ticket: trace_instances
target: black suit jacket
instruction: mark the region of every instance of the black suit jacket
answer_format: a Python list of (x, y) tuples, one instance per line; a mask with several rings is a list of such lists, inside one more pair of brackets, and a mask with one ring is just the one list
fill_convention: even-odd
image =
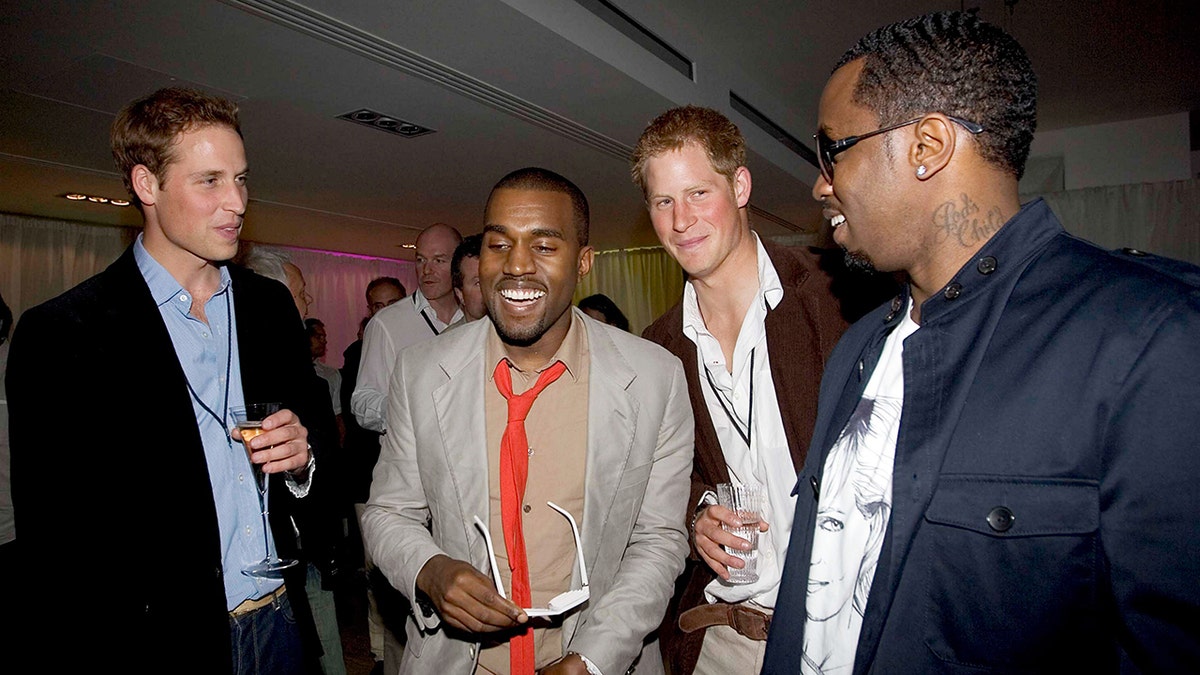
[[(32, 595), (18, 632), (23, 646), (40, 650), (40, 659), (63, 657), (51, 650), (65, 639), (87, 662), (116, 664), (125, 672), (158, 671), (185, 663), (194, 672), (219, 673), (230, 670), (230, 635), (223, 582), (222, 553), (212, 483), (228, 477), (210, 476), (184, 375), (167, 329), (129, 248), (111, 267), (66, 293), (24, 313), (13, 337), (8, 374), (14, 507), (20, 523), (25, 575)], [(283, 285), (230, 265), (244, 393), (247, 401), (279, 400), (307, 425), (324, 419), (308, 383), (313, 374), (307, 343), (294, 305)], [(281, 555), (295, 553), (295, 535), (287, 516), (294, 502), (278, 474), (271, 490), (273, 530)], [(291, 602), (302, 625), (312, 626), (303, 588), (304, 568), (300, 565), (287, 580)], [(323, 433), (309, 433), (315, 447)]]
[[(824, 363), (847, 325), (839, 302), (832, 293), (833, 278), (820, 268), (819, 258), (802, 249), (783, 247), (764, 239), (763, 244), (785, 290), (780, 304), (768, 313), (765, 323), (772, 375), (793, 463), (797, 470), (802, 467), (816, 417), (817, 398)], [(683, 333), (682, 300), (645, 330), (642, 336), (664, 346), (683, 361), (696, 426), (691, 505), (695, 505), (706, 490), (715, 491), (715, 484), (730, 481), (726, 462), (705, 402), (694, 343)], [(692, 673), (701, 648), (704, 632), (685, 634), (677, 627), (678, 613), (706, 602), (702, 589), (717, 577), (694, 552), (677, 586), (677, 592), (660, 632), (664, 653), (675, 675)]]

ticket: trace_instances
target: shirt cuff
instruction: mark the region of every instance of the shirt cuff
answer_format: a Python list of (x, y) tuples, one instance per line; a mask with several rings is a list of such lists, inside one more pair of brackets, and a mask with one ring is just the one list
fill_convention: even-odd
[(571, 652), (579, 656), (584, 663), (590, 675), (603, 675), (602, 671), (589, 659), (583, 654), (576, 652)]
[(285, 484), (292, 495), (296, 498), (305, 498), (310, 491), (316, 466), (315, 457), (309, 447), (309, 460), (304, 468), (305, 478), (304, 483), (298, 483), (295, 476), (290, 472), (284, 472)]

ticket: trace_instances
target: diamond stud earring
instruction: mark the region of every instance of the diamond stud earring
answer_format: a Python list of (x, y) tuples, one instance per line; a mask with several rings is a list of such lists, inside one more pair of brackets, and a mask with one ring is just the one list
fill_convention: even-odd
[(924, 177), (927, 172), (927, 169), (925, 165), (920, 165), (916, 171), (916, 176), (919, 178)]

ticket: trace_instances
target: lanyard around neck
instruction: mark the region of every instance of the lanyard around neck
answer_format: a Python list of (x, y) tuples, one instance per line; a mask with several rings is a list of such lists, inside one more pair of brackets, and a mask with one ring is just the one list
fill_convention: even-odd
[[(425, 321), (427, 325), (434, 335), (435, 336), (440, 335), (440, 332), (426, 313), (426, 309), (420, 309), (418, 312)], [(415, 292), (411, 297), (415, 309), (418, 305), (418, 298)]]
[[(230, 293), (227, 287), (225, 294), (227, 317), (227, 364), (224, 385), (223, 411), (228, 411), (228, 406), (232, 356), (232, 335), (233, 329), (231, 315)], [(191, 395), (198, 404), (217, 422), (220, 427), (225, 428), (225, 417), (212, 410), (198, 394), (188, 379), (185, 371), (185, 381)], [(228, 443), (233, 444), (230, 436), (226, 433)]]
[(730, 407), (726, 406), (723, 396), (717, 388), (707, 365), (704, 369), (709, 386), (722, 409), (735, 430), (745, 443), (748, 450), (751, 449), (754, 393), (754, 372), (755, 350), (751, 350), (749, 369), (749, 387), (748, 418), (744, 432)]

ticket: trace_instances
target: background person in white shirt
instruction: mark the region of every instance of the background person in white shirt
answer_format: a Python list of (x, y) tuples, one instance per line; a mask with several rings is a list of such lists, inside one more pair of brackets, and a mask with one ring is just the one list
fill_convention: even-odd
[(351, 399), (351, 409), (359, 424), (364, 428), (379, 432), (386, 431), (385, 417), (389, 380), (398, 352), (404, 348), (440, 334), (448, 325), (461, 319), (463, 315), (454, 294), (450, 270), (453, 253), (463, 238), (457, 229), (442, 223), (437, 223), (423, 230), (416, 240), (416, 256), (419, 287), (409, 298), (380, 310), (371, 320), (364, 334), (363, 353), (355, 389)]

